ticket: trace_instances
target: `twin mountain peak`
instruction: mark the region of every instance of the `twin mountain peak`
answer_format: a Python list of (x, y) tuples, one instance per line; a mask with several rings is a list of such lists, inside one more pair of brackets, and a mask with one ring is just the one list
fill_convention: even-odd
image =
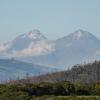
[[(18, 38), (27, 38), (25, 37), (32, 39), (41, 39), (44, 40), (42, 39), (46, 40), (48, 38), (44, 36), (39, 30), (35, 29), (33, 30), (32, 30), (28, 32), (17, 37)], [(84, 38), (95, 37), (92, 33), (85, 31), (81, 29), (76, 30), (75, 32), (68, 34), (70, 35), (64, 36), (67, 37), (72, 37), (70, 38), (78, 39), (84, 37)], [(63, 37), (63, 38), (64, 38), (65, 37)]]

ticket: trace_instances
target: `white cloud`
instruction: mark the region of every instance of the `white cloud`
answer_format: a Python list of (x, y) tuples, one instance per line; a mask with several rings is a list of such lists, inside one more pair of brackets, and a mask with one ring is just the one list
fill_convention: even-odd
[(0, 44), (0, 53), (4, 52), (8, 47), (8, 45), (4, 44)]
[(35, 46), (34, 43), (31, 43), (28, 48), (22, 50), (18, 52), (17, 51), (13, 51), (13, 57), (19, 57), (32, 56), (36, 56), (41, 55), (52, 52), (53, 50), (54, 52), (54, 44), (48, 44), (44, 42), (39, 42), (41, 43), (37, 43)]
[(100, 51), (96, 51), (96, 55), (100, 55)]

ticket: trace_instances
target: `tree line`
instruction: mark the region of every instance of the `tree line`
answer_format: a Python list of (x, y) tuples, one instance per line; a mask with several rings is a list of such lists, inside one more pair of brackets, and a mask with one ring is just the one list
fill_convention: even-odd
[(46, 95), (53, 96), (51, 95), (56, 96), (72, 96), (72, 95), (76, 96), (74, 95), (79, 96), (92, 96), (90, 95), (100, 96), (100, 83), (94, 83), (90, 84), (84, 83), (78, 83), (80, 82), (74, 83), (75, 84), (65, 81), (61, 81), (63, 82), (48, 83), (44, 83), (34, 84), (30, 83), (24, 84), (23, 83), (19, 84), (1, 84), (0, 87), (0, 100), (29, 100), (34, 96), (44, 96)]

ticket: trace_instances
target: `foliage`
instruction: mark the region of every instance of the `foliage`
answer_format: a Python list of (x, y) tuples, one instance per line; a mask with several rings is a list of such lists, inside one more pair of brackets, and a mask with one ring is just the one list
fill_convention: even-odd
[[(95, 97), (89, 97), (89, 99), (83, 96), (90, 96), (93, 95), (97, 96), (98, 95), (99, 97), (100, 93), (100, 83), (87, 84), (85, 83), (75, 83), (73, 84), (69, 82), (63, 81), (62, 82), (48, 83), (30, 84), (32, 83), (22, 84), (1, 84), (0, 87), (0, 100), (36, 100), (34, 99), (39, 100), (46, 100), (46, 98), (53, 98), (50, 100), (100, 100)], [(80, 96), (81, 96), (83, 95), (82, 99), (81, 97), (77, 97), (77, 95)], [(69, 97), (66, 97), (67, 96)]]

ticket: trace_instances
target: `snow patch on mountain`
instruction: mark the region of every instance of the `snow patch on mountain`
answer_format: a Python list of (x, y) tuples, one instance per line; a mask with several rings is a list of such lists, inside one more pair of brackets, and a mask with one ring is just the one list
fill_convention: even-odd
[(73, 35), (73, 39), (78, 39), (82, 37), (83, 35), (82, 31), (80, 30), (76, 31)]
[(38, 39), (42, 40), (46, 40), (47, 38), (43, 35), (42, 35), (40, 31), (35, 29), (36, 30), (31, 30), (31, 31), (25, 34), (24, 33), (24, 38), (25, 36), (30, 38), (31, 39), (36, 40), (36, 39), (40, 40)]
[(89, 38), (94, 36), (90, 33), (81, 29), (79, 29), (73, 33), (72, 33), (69, 35), (72, 39), (73, 37), (73, 40), (78, 40), (82, 38)]

